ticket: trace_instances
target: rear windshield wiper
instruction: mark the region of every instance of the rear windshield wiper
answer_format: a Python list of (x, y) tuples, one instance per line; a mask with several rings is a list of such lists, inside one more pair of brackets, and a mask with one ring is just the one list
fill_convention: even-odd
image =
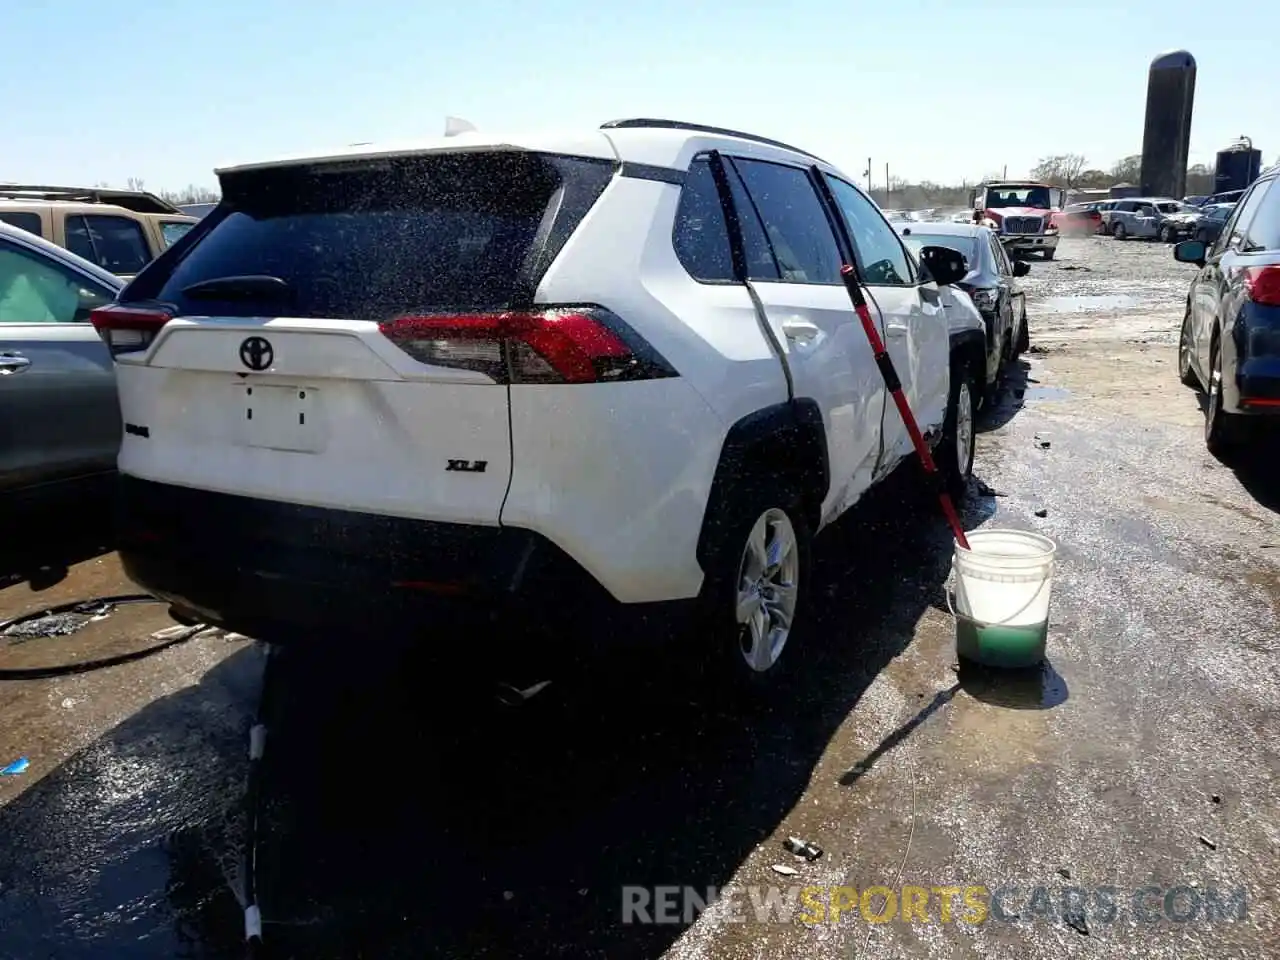
[(213, 278), (197, 282), (182, 289), (181, 293), (186, 297), (194, 299), (228, 300), (245, 299), (260, 299), (283, 300), (292, 298), (292, 289), (286, 281), (277, 277), (265, 275), (240, 275)]

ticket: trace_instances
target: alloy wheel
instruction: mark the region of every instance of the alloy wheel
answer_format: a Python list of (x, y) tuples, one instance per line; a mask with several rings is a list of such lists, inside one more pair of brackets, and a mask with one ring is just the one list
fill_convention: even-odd
[(748, 667), (759, 674), (768, 671), (778, 662), (792, 630), (798, 599), (800, 556), (798, 539), (792, 522), (784, 510), (773, 508), (762, 513), (751, 529), (740, 560), (737, 592), (736, 619), (739, 626), (739, 650)]

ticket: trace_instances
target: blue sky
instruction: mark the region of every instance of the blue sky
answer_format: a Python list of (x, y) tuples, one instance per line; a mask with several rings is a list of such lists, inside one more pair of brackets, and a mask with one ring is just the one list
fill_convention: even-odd
[(1214, 152), (1242, 133), (1251, 136), (1269, 164), (1280, 155), (1280, 58), (1276, 54), (1280, 5), (1260, 0), (1220, 7), (1203, 0), (1081, 0), (1065, 3), (994, 0), (815, 3), (561, 0), (236, 0), (121, 3), (100, 0), (9, 0), (5, 12), (5, 62), (0, 85), (6, 116), (0, 180), (114, 183), (138, 176), (152, 189), (215, 184), (213, 166), (349, 142), (441, 134), (446, 113), (494, 130), (590, 125), (622, 116), (662, 116), (735, 127), (794, 142), (859, 176), (870, 156), (877, 184), (888, 161), (893, 176), (953, 183), (1002, 170), (1021, 175), (1042, 155), (1078, 151), (1099, 167), (1140, 150), (1147, 65), (1162, 50), (1187, 47), (1199, 61), (1191, 160), (1212, 163)]

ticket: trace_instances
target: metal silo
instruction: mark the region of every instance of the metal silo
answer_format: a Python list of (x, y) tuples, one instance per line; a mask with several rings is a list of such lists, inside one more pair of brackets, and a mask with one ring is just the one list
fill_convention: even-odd
[(1216, 159), (1214, 192), (1219, 193), (1244, 189), (1259, 176), (1261, 168), (1261, 151), (1254, 149), (1250, 138), (1242, 136), (1225, 150), (1218, 152)]
[(1180, 50), (1158, 55), (1150, 64), (1141, 169), (1141, 184), (1144, 195), (1180, 198), (1185, 193), (1196, 71), (1196, 61), (1188, 51)]

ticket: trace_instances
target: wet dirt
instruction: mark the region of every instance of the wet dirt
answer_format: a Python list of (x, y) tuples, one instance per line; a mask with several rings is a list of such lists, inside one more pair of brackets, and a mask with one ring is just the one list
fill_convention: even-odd
[[(567, 671), (521, 708), (500, 705), (487, 685), (499, 638), (448, 635), (393, 658), (373, 656), (384, 637), (353, 637), (350, 650), (287, 653), (269, 726), (259, 879), (266, 943), (281, 957), (729, 958), (950, 957), (996, 958), (1269, 956), (1280, 939), (1276, 908), (1280, 757), (1275, 577), (1280, 569), (1280, 493), (1274, 476), (1223, 467), (1204, 450), (1196, 395), (1177, 383), (1173, 352), (1189, 272), (1159, 243), (1065, 240), (1055, 262), (1034, 263), (1026, 285), (1033, 351), (1012, 371), (1007, 392), (981, 425), (975, 484), (962, 506), (966, 524), (1035, 530), (1059, 542), (1046, 667), (1009, 676), (959, 669), (943, 593), (952, 544), (930, 498), (904, 474), (871, 495), (815, 549), (813, 620), (793, 641), (791, 672), (771, 695), (730, 701), (662, 656), (619, 652)], [(261, 658), (235, 644), (193, 641), (150, 660), (68, 681), (0, 685), (2, 761), (29, 752), (33, 772), (0, 783), (0, 957), (240, 956), (236, 811), (249, 719), (257, 703)], [(802, 887), (904, 887), (1017, 887), (1004, 904), (1021, 918), (964, 924), (931, 892), (925, 922), (867, 923), (859, 905), (835, 921), (803, 922)], [(1248, 890), (1246, 921), (1136, 921), (1131, 895), (1147, 885)], [(20, 583), (0, 593), (0, 615), (90, 593), (127, 592), (109, 554), (70, 565), (66, 581), (37, 593)], [(671, 923), (624, 922), (628, 891), (661, 887), (744, 891), (743, 898), (684, 913), (678, 890)], [(1064, 887), (1116, 886), (1119, 918), (1060, 908)], [(1135, 297), (1137, 306), (1057, 313), (1040, 306), (1056, 296)], [(758, 918), (749, 897), (794, 888), (790, 913)], [(825, 855), (809, 864), (782, 849), (789, 835), (818, 843)], [(537, 641), (551, 649), (579, 631), (599, 650), (617, 641), (571, 626)], [(444, 669), (427, 650), (457, 647), (463, 658)], [(1057, 901), (1039, 914), (1030, 892), (1040, 885)]]

